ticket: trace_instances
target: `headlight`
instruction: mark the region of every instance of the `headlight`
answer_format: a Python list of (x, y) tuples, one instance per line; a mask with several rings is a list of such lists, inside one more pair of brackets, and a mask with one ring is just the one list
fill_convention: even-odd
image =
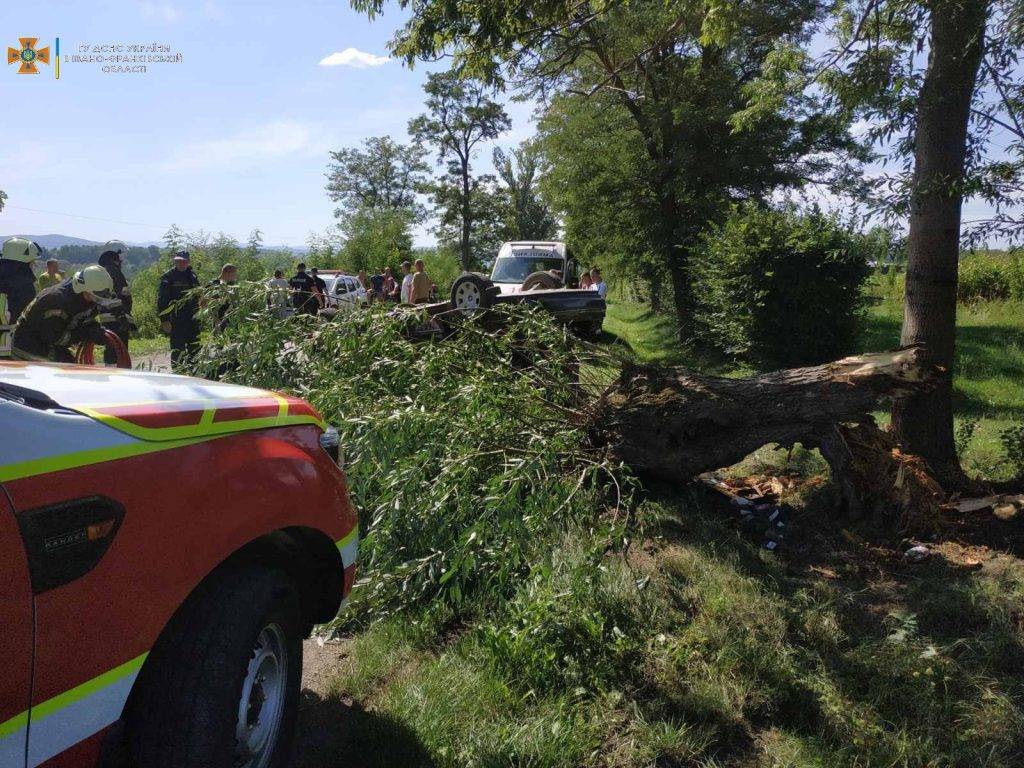
[(344, 468), (344, 463), (341, 451), (340, 438), (337, 429), (328, 425), (320, 437), (320, 445), (331, 457), (340, 468)]

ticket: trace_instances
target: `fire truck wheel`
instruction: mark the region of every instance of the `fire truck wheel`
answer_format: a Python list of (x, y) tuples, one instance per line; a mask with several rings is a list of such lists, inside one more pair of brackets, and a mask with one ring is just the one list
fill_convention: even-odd
[(303, 625), (298, 597), (293, 583), (281, 571), (248, 567), (229, 570), (204, 582), (172, 620), (148, 658), (131, 698), (127, 715), (127, 741), (131, 764), (140, 768), (179, 768), (202, 765), (214, 768), (277, 768), (287, 765), (293, 740), (301, 674)]

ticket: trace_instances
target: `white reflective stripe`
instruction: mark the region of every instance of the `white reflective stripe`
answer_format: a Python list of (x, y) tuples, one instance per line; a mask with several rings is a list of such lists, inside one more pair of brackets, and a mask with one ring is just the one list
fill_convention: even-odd
[(37, 707), (33, 710), (29, 731), (29, 756), (28, 765), (33, 768), (100, 731), (119, 719), (141, 666), (141, 661), (134, 669), (108, 684), (54, 711), (41, 715), (36, 714)]
[(11, 732), (0, 738), (0, 766), (18, 766), (23, 765), (25, 756), (26, 725), (22, 725)]
[(354, 526), (350, 533), (336, 543), (342, 558), (344, 569), (355, 563), (357, 559), (359, 538), (358, 535), (358, 526)]

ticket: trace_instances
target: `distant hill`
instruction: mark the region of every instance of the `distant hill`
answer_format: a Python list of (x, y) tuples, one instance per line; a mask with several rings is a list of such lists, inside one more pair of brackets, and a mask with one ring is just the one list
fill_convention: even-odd
[(11, 237), (21, 237), (35, 242), (47, 249), (54, 249), (69, 245), (88, 246), (100, 244), (95, 241), (69, 236), (57, 234), (39, 235), (34, 235), (20, 234), (18, 235), (5, 235), (1, 238), (5, 240)]

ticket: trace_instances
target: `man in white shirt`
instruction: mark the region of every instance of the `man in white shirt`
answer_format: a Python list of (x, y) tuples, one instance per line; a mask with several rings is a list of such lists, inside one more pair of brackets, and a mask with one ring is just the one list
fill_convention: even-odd
[(590, 274), (592, 281), (591, 289), (597, 291), (601, 298), (606, 298), (607, 290), (607, 285), (603, 280), (600, 269), (596, 268), (591, 269)]
[(289, 291), (289, 285), (287, 280), (283, 276), (283, 271), (280, 269), (276, 269), (273, 278), (267, 281), (267, 285), (270, 290), (270, 294), (268, 297), (268, 303), (276, 312), (280, 316), (287, 314)]
[(414, 276), (411, 270), (411, 265), (409, 261), (404, 261), (401, 266), (403, 276), (401, 284), (400, 297), (401, 303), (411, 303), (411, 292)]

